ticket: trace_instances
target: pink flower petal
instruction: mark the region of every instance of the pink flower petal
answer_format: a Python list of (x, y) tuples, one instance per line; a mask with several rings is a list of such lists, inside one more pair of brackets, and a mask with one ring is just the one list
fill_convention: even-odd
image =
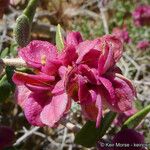
[(46, 64), (43, 66), (42, 67), (41, 71), (45, 74), (52, 76), (52, 75), (56, 75), (56, 74), (58, 71), (58, 69), (61, 65), (61, 61), (57, 58), (55, 59), (47, 60)]
[(114, 107), (118, 107), (120, 111), (124, 112), (130, 110), (132, 107), (132, 102), (134, 98), (134, 94), (133, 91), (126, 81), (121, 79), (122, 78), (115, 77), (115, 78), (110, 81), (114, 84), (113, 85), (115, 90), (116, 103)]
[(61, 80), (57, 82), (54, 87), (52, 91), (50, 91), (54, 94), (59, 94), (64, 92), (64, 82), (65, 81)]
[(56, 46), (54, 46), (50, 43), (45, 41), (41, 41), (35, 40), (31, 42), (25, 47), (20, 49), (19, 52), (19, 56), (20, 56), (32, 67), (39, 68), (46, 64), (47, 60), (50, 59), (54, 59), (57, 55), (57, 51), (55, 47)]
[(59, 75), (61, 78), (62, 79), (66, 77), (66, 74), (68, 70), (67, 71), (67, 67), (63, 66), (61, 66), (58, 71), (59, 73)]
[(99, 58), (98, 65), (99, 75), (100, 75), (104, 74), (107, 70), (114, 66), (117, 61), (119, 60), (122, 55), (123, 46), (122, 45), (121, 41), (114, 36), (108, 35), (106, 35), (100, 38), (101, 42), (100, 48), (102, 52), (102, 53)]
[(69, 104), (70, 102), (68, 99), (68, 97), (66, 93), (62, 93), (64, 94), (57, 95), (52, 97), (52, 98), (51, 102), (44, 107), (41, 113), (40, 117), (43, 123), (49, 126), (49, 127), (53, 127), (64, 115), (64, 113), (65, 113), (68, 106), (68, 102)]
[(97, 82), (97, 75), (96, 77), (97, 74), (96, 69), (92, 68), (92, 69), (87, 66), (87, 65), (82, 64), (80, 65), (79, 65), (78, 69), (79, 73), (83, 76), (86, 76), (89, 82), (93, 83), (91, 84), (96, 84)]
[(123, 45), (121, 41), (119, 41), (121, 40), (116, 37), (111, 35), (106, 35), (102, 37), (105, 42), (105, 39), (108, 43), (109, 47), (111, 47), (113, 49), (114, 53), (114, 58), (115, 62), (118, 62), (120, 59), (122, 55), (123, 51)]
[(66, 44), (69, 45), (77, 46), (79, 43), (83, 41), (81, 34), (78, 32), (71, 32), (67, 34), (66, 40)]
[(97, 95), (96, 103), (97, 104), (95, 104), (98, 109), (98, 112), (96, 120), (96, 127), (98, 128), (99, 127), (102, 116), (102, 100), (100, 94)]
[(110, 97), (108, 100), (111, 105), (114, 105), (115, 101), (115, 93), (114, 88), (111, 82), (107, 79), (103, 77), (99, 77), (99, 79), (108, 92)]
[(95, 102), (85, 105), (81, 105), (84, 116), (89, 120), (94, 121), (98, 120), (97, 119), (98, 109), (95, 105)]
[(88, 101), (92, 102), (92, 98), (90, 93), (89, 90), (89, 89), (86, 84), (87, 80), (83, 79), (85, 78), (80, 75), (78, 75), (78, 87), (79, 85), (78, 94), (79, 101), (82, 105), (82, 103), (87, 103)]
[(28, 99), (25, 103), (24, 108), (24, 112), (27, 119), (29, 123), (35, 126), (44, 126), (44, 122), (43, 124), (40, 118), (40, 115), (42, 111), (44, 106), (46, 106), (44, 105), (50, 101), (49, 99), (48, 101), (48, 95), (44, 94), (46, 93), (41, 94), (35, 93), (34, 94), (30, 94), (29, 98)]
[(61, 62), (62, 60), (63, 65), (68, 66), (68, 65), (72, 65), (72, 63), (76, 61), (77, 57), (76, 48), (72, 45), (66, 45), (65, 49), (64, 50), (61, 54), (60, 57)]
[(16, 72), (13, 76), (13, 82), (14, 82), (18, 85), (27, 84), (36, 85), (47, 86), (51, 84), (49, 83), (55, 80), (55, 77), (53, 76), (49, 76), (45, 74), (41, 74), (37, 75), (29, 74), (20, 72)]
[(17, 86), (15, 93), (16, 100), (18, 105), (23, 108), (24, 108), (24, 105), (28, 98), (31, 92), (26, 86), (22, 85), (21, 86)]
[(83, 113), (87, 119), (92, 120), (96, 122), (96, 127), (99, 127), (102, 115), (102, 103), (101, 96), (100, 94), (91, 94), (94, 92), (94, 91), (90, 94), (94, 95), (92, 96), (94, 100), (95, 99), (94, 101), (93, 99), (93, 102), (86, 104), (81, 105)]
[(29, 84), (25, 84), (25, 85), (29, 90), (33, 92), (40, 93), (46, 91), (51, 91), (53, 87), (54, 86), (37, 86)]
[(101, 52), (100, 51), (98, 48), (98, 46), (100, 43), (101, 42), (97, 39), (92, 41), (87, 41), (81, 42), (77, 48), (77, 52), (79, 57), (78, 58), (76, 62), (78, 64), (82, 62), (83, 61), (87, 62), (85, 61), (87, 61), (92, 63), (92, 61), (98, 61), (99, 56)]
[(121, 79), (126, 82), (132, 91), (133, 95), (136, 96), (136, 90), (134, 86), (131, 81), (122, 75), (118, 73), (116, 73), (115, 76)]

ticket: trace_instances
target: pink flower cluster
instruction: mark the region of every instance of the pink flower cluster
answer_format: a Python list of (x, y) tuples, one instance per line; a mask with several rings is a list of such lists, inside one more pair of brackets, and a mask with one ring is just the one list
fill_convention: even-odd
[(112, 34), (116, 36), (124, 43), (130, 43), (131, 41), (131, 37), (130, 39), (129, 34), (126, 27), (120, 28), (116, 27), (117, 28), (114, 28), (112, 33), (114, 33)]
[(150, 47), (150, 41), (146, 40), (141, 40), (143, 41), (139, 41), (137, 44), (137, 48), (143, 50), (145, 50)]
[(27, 46), (19, 50), (19, 54), (33, 70), (32, 74), (17, 72), (13, 75), (13, 80), (17, 85), (16, 95), (17, 101), (24, 111), (26, 117), (30, 124), (38, 126), (44, 126), (46, 125), (50, 127), (57, 125), (70, 109), (72, 100), (80, 104), (84, 115), (87, 119), (95, 121), (97, 127), (99, 126), (104, 109), (108, 108), (113, 111), (121, 113), (132, 109), (132, 104), (135, 94), (135, 90), (131, 82), (122, 75), (120, 68), (116, 66), (116, 64), (122, 56), (122, 42), (114, 36), (108, 35), (92, 40), (83, 40), (79, 32), (72, 32), (67, 35), (65, 42), (65, 46), (62, 52), (58, 54), (57, 48), (49, 42), (41, 41), (33, 41)]
[(133, 17), (134, 22), (136, 26), (150, 25), (150, 5), (141, 5), (139, 6), (138, 6), (135, 10), (132, 15)]

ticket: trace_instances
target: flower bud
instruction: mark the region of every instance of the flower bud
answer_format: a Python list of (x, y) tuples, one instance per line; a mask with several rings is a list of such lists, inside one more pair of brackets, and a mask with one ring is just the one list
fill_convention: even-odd
[(30, 35), (30, 29), (31, 31), (29, 20), (27, 16), (26, 15), (22, 15), (18, 17), (16, 21), (16, 25), (14, 30), (14, 34), (16, 42), (17, 42), (20, 47), (24, 47), (29, 43)]

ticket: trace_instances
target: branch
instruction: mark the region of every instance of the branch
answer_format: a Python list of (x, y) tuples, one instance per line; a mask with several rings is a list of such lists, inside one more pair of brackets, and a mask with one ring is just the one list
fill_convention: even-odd
[(104, 28), (105, 34), (109, 34), (109, 32), (107, 20), (105, 15), (105, 11), (106, 11), (103, 4), (103, 0), (97, 0), (98, 2), (98, 6), (100, 13), (103, 24)]
[(5, 59), (0, 59), (0, 65), (3, 65), (1, 64), (8, 66), (6, 65), (10, 66), (21, 67), (27, 67), (27, 65), (25, 61), (23, 59), (19, 58), (3, 58)]
[(29, 131), (27, 132), (16, 141), (17, 142), (12, 145), (17, 146), (18, 145), (28, 137), (32, 135), (35, 131), (36, 131), (41, 127), (35, 127), (33, 128)]
[(61, 121), (61, 124), (70, 130), (74, 132), (78, 132), (81, 128), (80, 127), (73, 124), (69, 122), (66, 122), (66, 120), (62, 120), (64, 121)]
[[(38, 130), (41, 128), (39, 127), (35, 127), (30, 130), (25, 132), (25, 134), (18, 139), (13, 145), (14, 146), (16, 146), (23, 142), (23, 141), (33, 134)], [(60, 123), (68, 129), (74, 132), (78, 132), (80, 129), (81, 128), (69, 122), (65, 122), (67, 121), (65, 120)]]

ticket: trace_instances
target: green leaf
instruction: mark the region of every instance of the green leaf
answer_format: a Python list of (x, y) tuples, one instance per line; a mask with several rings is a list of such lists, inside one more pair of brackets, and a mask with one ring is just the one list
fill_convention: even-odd
[(3, 50), (2, 49), (1, 55), (0, 53), (1, 58), (5, 58), (8, 54), (9, 52), (9, 48), (8, 47), (6, 48)]
[(14, 73), (15, 67), (11, 66), (6, 66), (6, 70), (5, 68), (6, 72), (7, 79), (11, 86), (11, 88), (14, 92), (15, 88), (15, 85), (13, 81), (12, 82), (12, 77)]
[(9, 96), (11, 91), (11, 85), (8, 83), (7, 78), (5, 75), (0, 81), (0, 102), (2, 102), (6, 100)]
[(64, 47), (64, 42), (61, 31), (62, 29), (60, 25), (58, 23), (56, 31), (56, 40), (55, 38), (56, 42), (56, 45), (59, 52), (61, 52)]
[(102, 118), (101, 123), (99, 128), (96, 128), (96, 126), (95, 122), (89, 121), (87, 121), (87, 122), (77, 134), (76, 133), (75, 139), (75, 143), (78, 144), (79, 144), (85, 147), (91, 147), (95, 145), (98, 139), (102, 138), (111, 125), (112, 122), (116, 116), (116, 113), (112, 112), (108, 112), (105, 116), (106, 117)]
[(105, 134), (107, 130), (108, 130), (111, 125), (117, 114), (118, 113), (113, 112), (109, 111), (111, 112), (108, 112), (102, 120), (101, 123), (100, 127), (100, 131), (99, 138), (102, 138)]
[(132, 116), (125, 121), (122, 127), (123, 128), (136, 128), (141, 122), (150, 111), (150, 105), (147, 106)]
[(9, 52), (10, 50), (11, 55), (13, 55), (13, 57), (17, 57), (18, 55), (18, 44), (13, 42), (11, 42), (10, 48)]

